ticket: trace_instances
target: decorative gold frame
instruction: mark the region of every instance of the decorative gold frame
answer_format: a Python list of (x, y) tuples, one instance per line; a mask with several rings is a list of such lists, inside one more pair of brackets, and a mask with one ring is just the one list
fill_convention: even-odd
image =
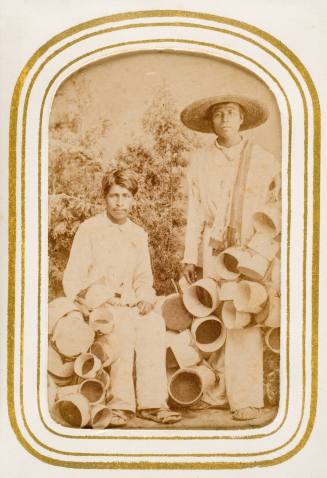
[[(316, 408), (317, 392), (317, 352), (318, 314), (318, 284), (313, 281), (319, 274), (319, 222), (320, 140), (320, 120), (319, 99), (310, 75), (297, 57), (282, 43), (268, 34), (248, 24), (226, 18), (198, 13), (160, 10), (120, 14), (93, 20), (76, 26), (56, 36), (40, 48), (30, 59), (19, 76), (12, 99), (10, 123), (9, 192), (10, 197), (9, 210), (9, 269), (8, 302), (8, 407), (11, 425), (17, 437), (24, 447), (34, 456), (46, 462), (61, 466), (80, 468), (150, 469), (160, 468), (181, 469), (204, 469), (237, 468), (272, 465), (286, 460), (299, 451), (308, 439), (313, 427)], [(155, 462), (125, 462), (115, 463), (77, 462), (56, 460), (43, 455), (34, 449), (24, 437), (20, 430), (16, 419), (14, 401), (15, 297), (16, 235), (16, 150), (18, 107), (21, 95), (27, 76), (39, 58), (60, 41), (89, 28), (125, 20), (151, 17), (183, 17), (189, 19), (208, 20), (229, 26), (235, 26), (260, 37), (283, 53), (296, 68), (305, 82), (312, 99), (314, 122), (314, 138), (313, 151), (314, 159), (313, 186), (313, 245), (312, 268), (313, 274), (312, 297), (312, 380), (310, 414), (307, 428), (299, 443), (294, 449), (282, 456), (269, 460), (249, 462), (181, 463)], [(304, 201), (305, 205), (304, 229), (307, 230), (307, 190), (308, 186), (307, 167), (308, 141), (307, 137), (308, 119), (308, 108), (300, 82), (286, 64), (273, 52), (246, 36), (225, 29), (205, 26), (189, 22), (172, 22), (168, 24), (223, 31), (243, 38), (262, 48), (280, 62), (288, 71), (297, 85), (302, 96), (305, 114), (305, 185)], [(29, 97), (36, 78), (44, 66), (57, 52), (55, 50), (41, 65), (28, 86), (23, 115), (22, 198), (25, 190), (24, 178), (25, 168), (24, 146), (26, 141), (26, 116)], [(41, 181), (41, 127), (43, 110), (46, 96), (57, 76), (73, 62), (72, 61), (57, 73), (46, 89), (40, 114), (39, 157), (39, 192)], [(24, 273), (24, 203), (22, 209), (22, 255), (21, 268)], [(165, 25), (162, 22), (142, 24), (132, 24), (132, 28), (148, 26)], [(22, 325), (20, 346), (23, 351), (24, 310), (22, 310), (21, 320)], [(304, 239), (303, 264), (304, 271), (306, 266), (306, 235)], [(112, 27), (106, 30), (129, 29), (128, 25)], [(155, 437), (120, 437), (109, 438), (152, 439)], [(291, 135), (291, 118), (290, 107), (288, 103), (289, 121), (289, 135)], [(290, 224), (290, 207), (288, 207), (288, 241)], [(289, 295), (289, 270), (287, 274), (287, 295)], [(40, 276), (39, 277), (38, 303), (40, 307)], [(39, 225), (41, 220), (40, 195), (39, 195)], [(82, 39), (78, 38), (67, 43), (67, 46)], [(60, 452), (69, 455), (82, 455), (77, 453)], [(23, 363), (20, 366), (21, 378), (23, 374)], [(38, 370), (41, 364), (38, 350)], [(24, 283), (22, 283), (22, 297), (24, 297)], [(260, 435), (253, 435), (245, 438), (260, 437)], [(289, 320), (289, 308), (287, 304), (287, 316)], [(181, 437), (169, 437), (169, 439), (181, 439)], [(225, 454), (225, 456), (240, 456), (233, 454)], [(303, 286), (305, 291), (306, 285), (305, 276)], [(187, 439), (202, 439), (195, 436)], [(289, 165), (289, 187), (291, 182)], [(284, 91), (285, 100), (288, 104), (287, 96)], [(207, 456), (190, 454), (186, 456)], [(96, 35), (97, 31), (86, 35)], [(38, 260), (40, 274), (40, 254)], [(203, 46), (216, 46), (203, 43)], [(156, 42), (169, 41), (157, 39)], [(24, 412), (21, 401), (22, 413), (24, 418)], [(292, 154), (289, 150), (289, 162)], [(289, 197), (287, 206), (291, 206)], [(176, 42), (183, 40), (169, 39)], [(22, 392), (23, 383), (19, 384)], [(149, 455), (132, 455), (144, 457)], [(58, 48), (58, 52), (66, 47)], [(245, 456), (251, 456), (251, 454), (241, 454)], [(227, 437), (212, 437), (217, 439)], [(45, 448), (51, 449), (39, 442)], [(289, 255), (287, 267), (289, 269)], [(307, 320), (304, 313), (303, 320)], [(41, 236), (38, 241), (41, 245)], [(39, 440), (31, 435), (34, 440)], [(305, 341), (305, 335), (301, 340)], [(104, 439), (109, 437), (98, 437)]]

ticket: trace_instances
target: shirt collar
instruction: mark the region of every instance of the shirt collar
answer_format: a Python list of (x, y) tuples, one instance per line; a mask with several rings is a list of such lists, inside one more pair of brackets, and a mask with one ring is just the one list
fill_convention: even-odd
[(122, 224), (118, 224), (113, 222), (108, 216), (106, 211), (103, 212), (103, 217), (109, 227), (114, 227), (121, 231), (128, 231), (130, 228), (131, 222), (129, 218), (127, 218), (126, 222)]
[(219, 149), (225, 155), (227, 159), (232, 160), (239, 158), (243, 149), (245, 140), (243, 136), (241, 136), (241, 141), (237, 144), (233, 146), (229, 147), (225, 147), (219, 144), (218, 142), (218, 138), (217, 137), (214, 143), (217, 149)]

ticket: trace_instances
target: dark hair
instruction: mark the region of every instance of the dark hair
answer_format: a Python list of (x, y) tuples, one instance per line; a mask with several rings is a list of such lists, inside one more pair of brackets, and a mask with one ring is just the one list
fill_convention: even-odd
[(136, 174), (133, 170), (127, 169), (114, 169), (106, 172), (102, 179), (102, 194), (105, 199), (110, 190), (112, 186), (117, 185), (123, 187), (127, 189), (131, 192), (134, 197), (138, 190), (138, 179)]

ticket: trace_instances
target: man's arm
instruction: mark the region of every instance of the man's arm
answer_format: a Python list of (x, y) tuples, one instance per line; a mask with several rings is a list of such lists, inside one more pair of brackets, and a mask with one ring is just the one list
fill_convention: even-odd
[(63, 275), (63, 286), (65, 295), (74, 298), (82, 290), (89, 285), (88, 283), (88, 274), (91, 261), (91, 250), (89, 234), (84, 224), (81, 224), (76, 233), (72, 245), (68, 262)]
[(156, 294), (153, 287), (153, 276), (152, 272), (150, 254), (149, 255), (148, 239), (145, 233), (141, 244), (140, 252), (134, 275), (133, 286), (136, 295), (136, 299), (140, 313), (144, 315), (149, 312), (152, 308), (156, 300)]
[(183, 261), (184, 265), (183, 273), (189, 283), (196, 280), (196, 266), (201, 267), (199, 255), (199, 249), (202, 237), (204, 226), (204, 222), (203, 207), (201, 203), (201, 198), (196, 179), (195, 164), (191, 164), (187, 177), (188, 189), (188, 197), (187, 220), (185, 239), (185, 248)]

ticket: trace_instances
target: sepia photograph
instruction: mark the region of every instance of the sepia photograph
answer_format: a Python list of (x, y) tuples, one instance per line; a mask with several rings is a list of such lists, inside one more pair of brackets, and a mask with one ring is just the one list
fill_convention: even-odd
[(326, 135), (323, 126), (326, 91), (322, 50), (324, 5), (302, 2), (223, 2), (130, 1), (126, 2), (70, 0), (63, 9), (49, 0), (22, 2), (4, 0), (2, 31), (3, 35), (2, 106), (3, 110), (0, 217), (3, 229), (0, 340), (0, 441), (3, 445), (1, 472), (7, 478), (26, 476), (69, 477), (85, 472), (89, 478), (104, 473), (131, 475), (178, 473), (197, 477), (212, 473), (257, 477), (324, 477), (327, 388), (323, 371), (327, 322), (319, 318), (326, 302), (323, 236), (326, 229), (323, 158)]
[(48, 169), (48, 408), (53, 421), (65, 427), (103, 429), (110, 428), (209, 429), (213, 430), (259, 428), (271, 423), (278, 413), (280, 390), (280, 273), (282, 228), (281, 223), (281, 161), (282, 137), (280, 113), (275, 96), (262, 79), (240, 65), (216, 57), (168, 50), (119, 54), (90, 64), (78, 70), (62, 82), (54, 96), (49, 120)]

